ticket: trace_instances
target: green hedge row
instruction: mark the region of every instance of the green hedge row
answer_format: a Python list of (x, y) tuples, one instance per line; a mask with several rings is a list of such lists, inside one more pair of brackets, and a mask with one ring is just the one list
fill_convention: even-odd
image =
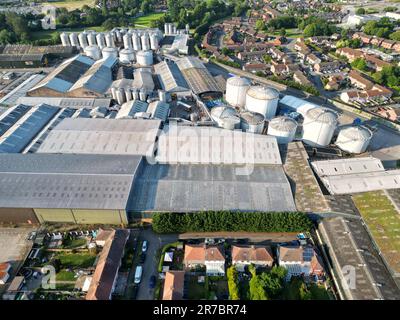
[(196, 232), (240, 231), (247, 232), (301, 232), (308, 231), (312, 228), (312, 223), (305, 213), (299, 212), (242, 212), (220, 211), (204, 211), (193, 213), (155, 213), (153, 216), (153, 230), (158, 233), (173, 233)]

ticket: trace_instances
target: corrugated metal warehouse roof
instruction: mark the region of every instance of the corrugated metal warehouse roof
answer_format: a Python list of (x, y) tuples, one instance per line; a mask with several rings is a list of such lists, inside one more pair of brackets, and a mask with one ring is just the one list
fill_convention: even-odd
[[(109, 107), (111, 103), (111, 98), (86, 98), (52, 97), (46, 97), (46, 104), (53, 106), (60, 107), (67, 107), (77, 109), (84, 108), (88, 108), (92, 109), (98, 107)], [(38, 105), (43, 102), (43, 97), (30, 97), (22, 97), (18, 98), (17, 103), (24, 104), (30, 106), (34, 106)]]
[(17, 127), (6, 132), (0, 139), (0, 153), (18, 153), (23, 151), (24, 149), (61, 109), (43, 104), (37, 107), (33, 108), (24, 116), (15, 124)]
[(12, 108), (8, 109), (5, 113), (0, 116), (0, 136), (1, 136), (8, 130), (22, 117), (31, 109), (31, 107), (26, 105), (20, 104)]
[(361, 158), (337, 159), (333, 160), (315, 161), (311, 162), (311, 164), (317, 174), (322, 177), (323, 176), (342, 175), (362, 173), (372, 172), (383, 171), (385, 170), (382, 163), (379, 159), (371, 157), (359, 157)]
[(177, 65), (174, 63), (170, 63), (163, 61), (153, 66), (156, 74), (157, 74), (163, 90), (170, 92), (176, 92), (189, 91), (189, 86), (183, 76)]
[(192, 57), (184, 57), (186, 58), (179, 59), (176, 63), (178, 67), (182, 73), (191, 90), (196, 94), (200, 94), (208, 92), (222, 92), (223, 90), (219, 86), (208, 70), (204, 65), (198, 58)]
[(0, 159), (0, 207), (7, 208), (58, 208), (81, 209), (125, 209), (131, 189), (135, 173), (141, 161), (142, 157), (132, 156), (68, 155), (20, 154), (16, 155), (6, 154), (1, 154)]
[(134, 118), (136, 113), (145, 112), (147, 112), (146, 111), (148, 107), (148, 103), (143, 101), (137, 100), (131, 100), (129, 101), (124, 103), (121, 107), (116, 116), (116, 119), (132, 119)]
[(155, 86), (150, 70), (148, 70), (136, 69), (134, 73), (133, 87), (137, 89), (143, 89), (147, 91), (147, 92), (152, 91), (154, 90)]
[(288, 107), (299, 113), (304, 117), (307, 111), (314, 108), (319, 108), (320, 106), (302, 99), (293, 96), (287, 95), (285, 95), (279, 102), (279, 103)]
[(126, 119), (93, 119), (79, 118), (73, 119), (67, 118), (54, 128), (42, 144), (38, 151), (42, 153), (65, 153), (88, 154), (114, 154), (137, 155), (152, 155), (154, 151), (155, 142), (161, 122), (160, 120)]
[(212, 163), (217, 164), (282, 164), (276, 138), (272, 136), (262, 135), (228, 130), (212, 127), (199, 127), (175, 126), (165, 126), (159, 138), (156, 160), (161, 163), (199, 163), (208, 164)]
[(281, 166), (255, 166), (253, 172), (249, 175), (237, 175), (236, 166), (224, 165), (165, 165), (158, 164), (144, 166), (141, 173), (135, 181), (132, 197), (127, 207), (134, 211), (177, 211), (186, 212), (202, 210), (231, 210), (254, 211), (295, 211), (296, 209), (289, 184)]

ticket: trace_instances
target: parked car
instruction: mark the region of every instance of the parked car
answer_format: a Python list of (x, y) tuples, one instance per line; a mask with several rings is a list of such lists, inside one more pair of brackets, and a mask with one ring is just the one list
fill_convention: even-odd
[(143, 240), (142, 248), (142, 252), (146, 252), (147, 251), (148, 243), (146, 240), (144, 242)]
[(150, 289), (154, 289), (156, 284), (156, 276), (154, 275), (153, 274), (150, 278), (149, 283), (149, 287)]
[(141, 281), (142, 274), (143, 268), (142, 266), (137, 266), (135, 273), (134, 282), (135, 284), (139, 284)]

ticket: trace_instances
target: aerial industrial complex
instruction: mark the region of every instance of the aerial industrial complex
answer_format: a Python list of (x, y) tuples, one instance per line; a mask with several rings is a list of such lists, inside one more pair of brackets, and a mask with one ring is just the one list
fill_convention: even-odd
[[(250, 17), (232, 17), (209, 27), (201, 42), (198, 27), (195, 36), (189, 25), (166, 22), (162, 29), (149, 26), (115, 27), (108, 31), (64, 31), (59, 34), (60, 45), (42, 46), (9, 44), (0, 46), (0, 66), (8, 70), (0, 80), (0, 294), (3, 299), (78, 299), (95, 300), (126, 299), (200, 300), (293, 299), (340, 299), (345, 300), (400, 299), (400, 127), (398, 123), (354, 106), (343, 99), (357, 90), (342, 92), (341, 98), (313, 95), (308, 85), (290, 87), (288, 78), (269, 77), (263, 62), (271, 64), (270, 71), (296, 65), (292, 51), (305, 52), (302, 63), (327, 68), (342, 69), (330, 55), (323, 61), (309, 50), (318, 39), (286, 41), (284, 35), (264, 40), (254, 26), (257, 19), (267, 22), (281, 16), (285, 4), (271, 6), (255, 1), (265, 12), (259, 16), (250, 10)], [(387, 92), (384, 86), (367, 82), (352, 69), (349, 81), (360, 90)], [(43, 292), (38, 280), (45, 276), (48, 263), (56, 269), (56, 287)], [(297, 82), (311, 83), (302, 70), (287, 68)], [(355, 54), (350, 48), (338, 48), (339, 56)], [(257, 285), (264, 286), (255, 293), (253, 277), (264, 277)], [(275, 291), (267, 286), (274, 282), (281, 289)], [(7, 249), (12, 241), (23, 243)], [(221, 43), (230, 47), (221, 50)]]

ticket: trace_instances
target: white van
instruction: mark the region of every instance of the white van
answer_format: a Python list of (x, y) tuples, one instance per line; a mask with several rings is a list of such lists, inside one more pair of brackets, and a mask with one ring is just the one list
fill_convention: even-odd
[(135, 273), (134, 282), (135, 284), (139, 284), (141, 282), (142, 272), (142, 268), (143, 270), (142, 266), (137, 266)]

